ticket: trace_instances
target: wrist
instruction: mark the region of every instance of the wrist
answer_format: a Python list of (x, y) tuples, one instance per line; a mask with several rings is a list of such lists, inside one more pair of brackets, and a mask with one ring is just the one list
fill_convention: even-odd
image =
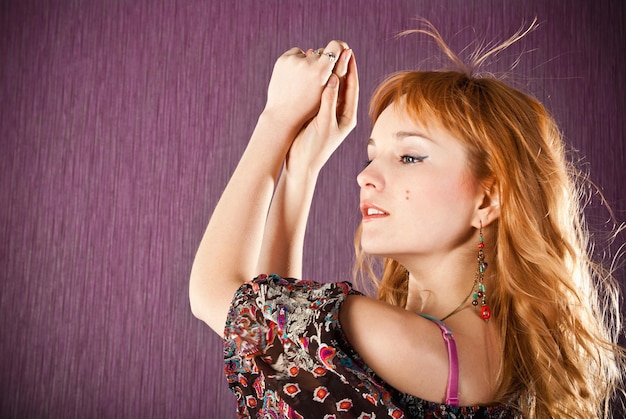
[(289, 149), (298, 131), (294, 126), (286, 123), (276, 112), (270, 111), (263, 111), (258, 118), (256, 125), (247, 146), (244, 154), (248, 154), (252, 153), (257, 160), (262, 160), (268, 162), (273, 162), (282, 166)]
[(304, 124), (305, 121), (301, 121), (289, 114), (291, 112), (281, 107), (270, 107), (266, 106), (259, 117), (259, 124), (267, 124), (272, 126), (272, 128), (281, 132), (289, 132), (294, 136), (289, 139), (291, 140), (298, 133)]
[(304, 187), (309, 187), (314, 188), (316, 184), (320, 171), (318, 168), (305, 164), (299, 164), (292, 162), (288, 159), (283, 167), (283, 171), (281, 176), (288, 180), (290, 183), (302, 185)]

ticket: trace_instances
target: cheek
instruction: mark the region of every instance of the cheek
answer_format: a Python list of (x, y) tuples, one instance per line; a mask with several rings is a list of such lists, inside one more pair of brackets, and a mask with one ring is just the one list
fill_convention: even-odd
[(404, 199), (412, 204), (438, 212), (442, 215), (450, 213), (455, 213), (462, 208), (467, 209), (473, 205), (474, 197), (476, 191), (472, 184), (461, 177), (446, 179), (444, 177), (434, 180), (419, 188), (413, 187), (404, 189)]
[(444, 213), (448, 210), (453, 211), (460, 206), (473, 203), (477, 186), (472, 180), (467, 173), (454, 172), (454, 170), (450, 170), (446, 173), (437, 172), (420, 178), (418, 183), (413, 179), (409, 179), (405, 182), (404, 189), (398, 191), (406, 202), (424, 209), (428, 208), (435, 209)]

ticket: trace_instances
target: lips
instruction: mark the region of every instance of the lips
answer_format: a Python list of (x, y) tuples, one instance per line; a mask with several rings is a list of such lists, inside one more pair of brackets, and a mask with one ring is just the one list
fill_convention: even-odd
[(386, 217), (390, 214), (383, 209), (372, 203), (367, 201), (363, 201), (360, 206), (360, 207), (364, 222)]

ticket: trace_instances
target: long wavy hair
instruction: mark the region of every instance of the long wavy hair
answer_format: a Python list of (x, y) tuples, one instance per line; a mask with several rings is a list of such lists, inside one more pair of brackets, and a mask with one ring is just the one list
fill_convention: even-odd
[[(426, 28), (412, 31), (432, 36), (454, 64), (455, 70), (401, 72), (390, 76), (378, 87), (371, 102), (370, 115), (374, 123), (386, 107), (402, 102), (408, 116), (426, 125), (430, 119), (436, 121), (462, 141), (468, 152), (470, 166), (478, 180), (495, 185), (499, 193), (501, 213), (493, 228), (495, 252), (491, 259), (495, 279), (490, 290), (490, 303), (501, 338), (503, 355), (495, 401), (514, 404), (528, 417), (609, 417), (609, 400), (623, 383), (624, 350), (616, 344), (620, 331), (619, 288), (611, 274), (592, 261), (589, 236), (583, 216), (580, 174), (568, 160), (560, 132), (554, 120), (539, 101), (491, 76), (477, 76), (473, 73), (484, 60), (521, 38), (536, 25), (534, 21), (527, 30), (521, 30), (502, 44), (474, 56), (470, 64), (465, 64), (453, 53), (433, 26), (425, 21)], [(401, 307), (407, 305), (408, 281), (404, 267), (392, 259), (379, 259), (366, 255), (360, 248), (360, 227), (355, 242), (357, 257), (355, 272), (374, 281), (379, 299)]]

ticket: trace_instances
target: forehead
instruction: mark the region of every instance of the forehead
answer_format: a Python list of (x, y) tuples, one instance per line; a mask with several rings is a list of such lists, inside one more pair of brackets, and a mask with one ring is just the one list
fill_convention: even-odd
[(405, 111), (401, 102), (394, 102), (383, 111), (375, 123), (368, 144), (368, 148), (394, 148), (398, 146), (418, 147), (428, 153), (431, 159), (444, 159), (452, 161), (469, 163), (469, 154), (466, 144), (441, 124), (438, 119), (431, 117), (416, 118)]
[(421, 137), (427, 140), (433, 141), (437, 138), (442, 136), (451, 137), (450, 133), (442, 127), (438, 120), (432, 117), (426, 117), (418, 118), (409, 114), (403, 106), (402, 101), (392, 103), (380, 114), (376, 121), (372, 130), (371, 140), (375, 142), (390, 138), (400, 140), (409, 137)]

